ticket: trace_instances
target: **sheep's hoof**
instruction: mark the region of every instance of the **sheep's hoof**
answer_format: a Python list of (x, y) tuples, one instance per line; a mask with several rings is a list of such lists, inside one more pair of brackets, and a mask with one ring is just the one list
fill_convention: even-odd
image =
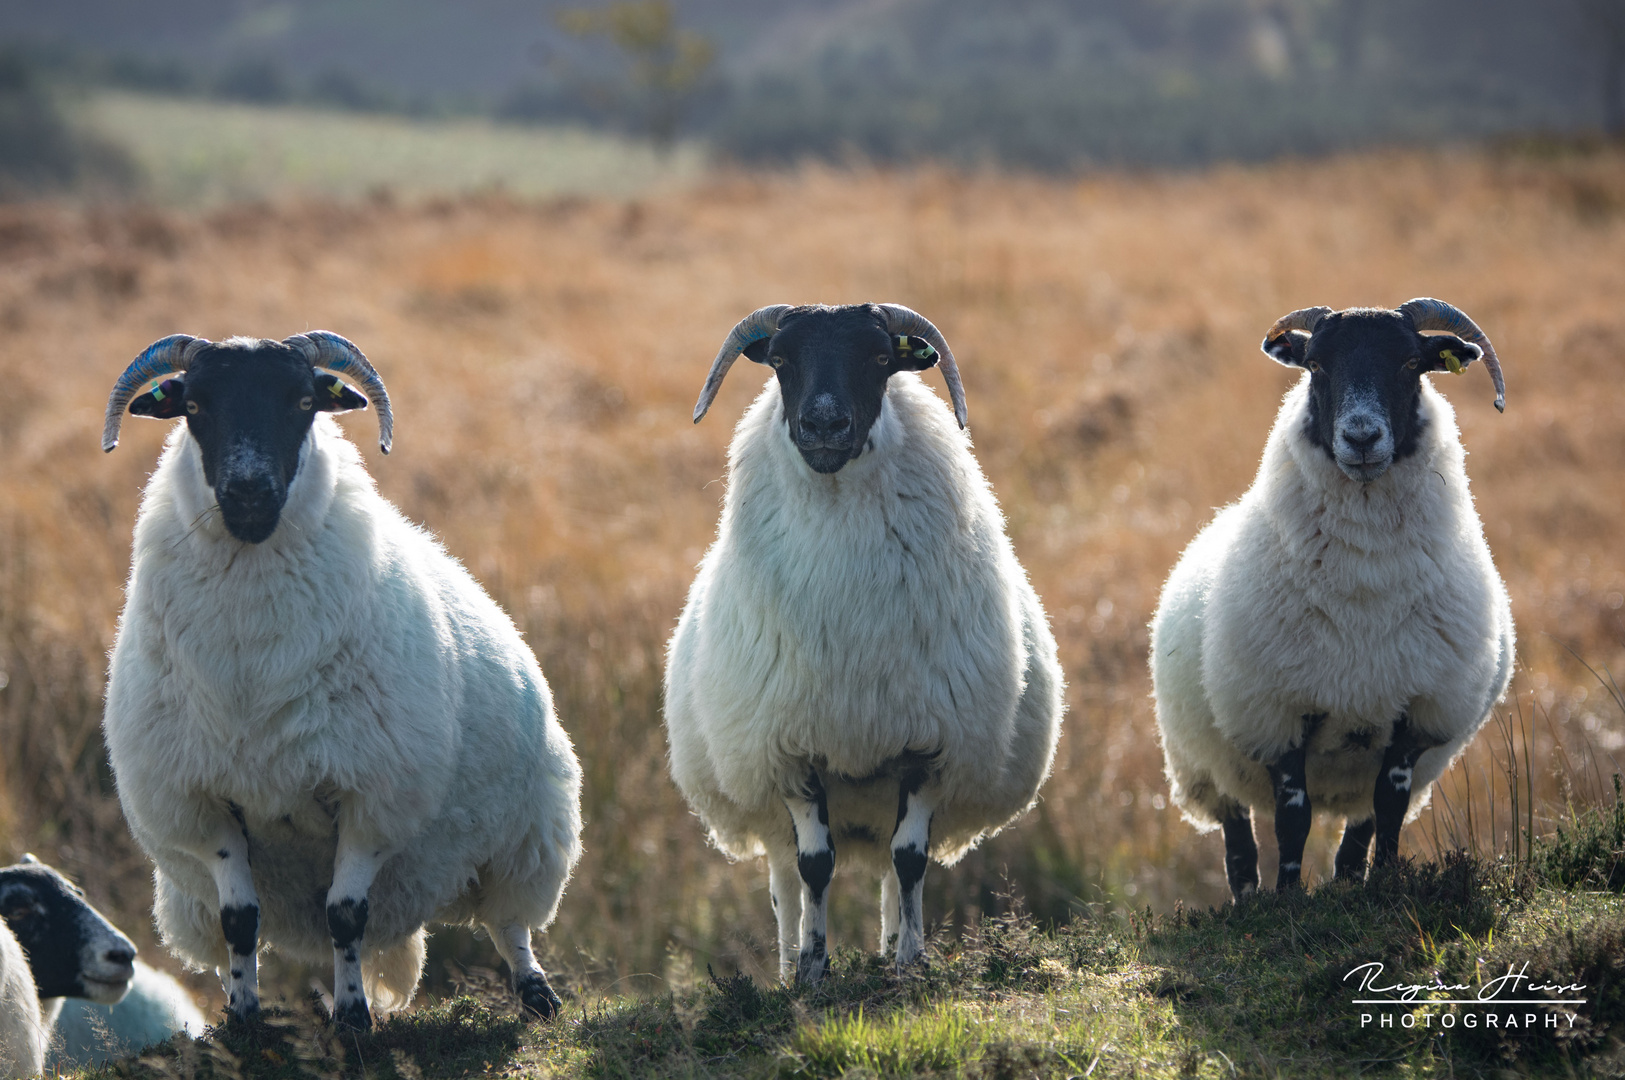
[(336, 1027), (361, 1032), (370, 1031), (374, 1025), (366, 1000), (357, 1000), (335, 1005), (332, 1020)]
[(550, 1020), (558, 1014), (562, 1006), (561, 1000), (553, 990), (543, 975), (537, 974), (527, 976), (517, 982), (514, 988), (526, 1013), (544, 1020)]
[(802, 951), (798, 959), (796, 977), (796, 983), (803, 985), (814, 985), (821, 981), (825, 973), (826, 959), (824, 952)]

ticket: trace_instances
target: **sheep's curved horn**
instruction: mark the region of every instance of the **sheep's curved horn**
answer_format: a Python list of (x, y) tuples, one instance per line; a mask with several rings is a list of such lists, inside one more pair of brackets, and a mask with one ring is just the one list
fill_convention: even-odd
[(1494, 404), (1498, 411), (1504, 412), (1505, 402), (1504, 379), (1496, 352), (1485, 334), (1464, 312), (1452, 305), (1436, 299), (1423, 297), (1410, 300), (1399, 306), (1398, 312), (1408, 317), (1417, 331), (1438, 330), (1453, 333), (1481, 348), (1484, 364), (1491, 377), (1496, 393)]
[(1297, 310), (1284, 315), (1274, 323), (1266, 335), (1265, 346), (1291, 331), (1300, 330), (1312, 334), (1323, 318), (1334, 313), (1334, 309), (1324, 306), (1317, 306)]
[(964, 391), (955, 359), (941, 332), (925, 317), (905, 306), (896, 304), (879, 304), (887, 317), (888, 333), (894, 335), (905, 334), (921, 337), (933, 346), (940, 355), (939, 364), (948, 387), (956, 420), (962, 429), (967, 425), (967, 412)]
[(754, 342), (771, 336), (776, 332), (780, 318), (794, 306), (780, 303), (760, 308), (742, 320), (733, 328), (714, 359), (694, 410), (693, 422), (698, 423), (707, 412), (719, 390), (724, 377), (741, 351)]
[(285, 338), (283, 344), (299, 350), (312, 366), (354, 377), (378, 414), (380, 450), (387, 455), (392, 448), (393, 416), (388, 394), (383, 381), (359, 348), (346, 338), (332, 332), (317, 330)]
[(129, 403), (147, 383), (161, 376), (175, 372), (184, 372), (198, 351), (209, 344), (209, 340), (184, 334), (174, 334), (154, 342), (135, 359), (118, 379), (110, 395), (105, 416), (102, 446), (104, 452), (110, 452), (118, 444), (123, 414)]

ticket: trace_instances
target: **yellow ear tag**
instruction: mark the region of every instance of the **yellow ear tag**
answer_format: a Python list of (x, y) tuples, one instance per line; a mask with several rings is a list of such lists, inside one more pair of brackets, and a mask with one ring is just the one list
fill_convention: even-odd
[(1447, 369), (1453, 374), (1461, 375), (1464, 371), (1464, 367), (1451, 349), (1441, 350), (1440, 355), (1444, 362)]
[(329, 387), (330, 395), (336, 398), (342, 396), (344, 387), (342, 383), (338, 382), (334, 382)]

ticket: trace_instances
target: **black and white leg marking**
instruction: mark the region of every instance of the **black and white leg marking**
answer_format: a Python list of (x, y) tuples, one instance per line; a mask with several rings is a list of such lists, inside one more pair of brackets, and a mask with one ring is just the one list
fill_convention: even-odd
[(1238, 805), (1222, 821), (1225, 849), (1225, 863), (1228, 881), (1234, 900), (1238, 902), (1257, 891), (1259, 881), (1258, 868), (1258, 849), (1254, 836), (1249, 807)]
[(797, 966), (797, 979), (805, 983), (817, 983), (824, 974), (827, 955), (827, 914), (828, 888), (834, 873), (835, 852), (829, 826), (826, 792), (816, 771), (812, 769), (802, 792), (785, 800), (791, 816), (797, 842), (797, 865), (803, 888), (801, 946)]
[(898, 817), (891, 843), (892, 865), (897, 879), (899, 916), (896, 952), (896, 962), (899, 969), (915, 960), (924, 948), (922, 892), (930, 845), (930, 828), (934, 807), (932, 800), (922, 792), (927, 776), (922, 770), (906, 775), (900, 783)]
[(221, 975), (230, 1013), (240, 1019), (250, 1018), (260, 1010), (257, 986), (257, 940), (260, 910), (251, 872), (246, 828), (233, 808), (234, 817), (222, 820), (211, 845), (192, 852), (209, 867), (217, 889), (221, 927), (227, 947), (227, 965)]
[(1300, 885), (1303, 853), (1312, 822), (1312, 805), (1307, 791), (1306, 762), (1308, 745), (1325, 714), (1304, 715), (1303, 736), (1298, 746), (1266, 766), (1272, 781), (1275, 798), (1275, 831), (1279, 855), (1277, 890)]
[(880, 896), (881, 916), (880, 952), (884, 953), (893, 948), (893, 943), (899, 930), (900, 917), (900, 889), (895, 866), (882, 875)]
[(797, 966), (802, 908), (802, 890), (795, 852), (775, 852), (769, 854), (769, 890), (776, 920), (779, 951), (779, 980), (787, 985), (794, 981)]
[(560, 1011), (561, 1001), (551, 987), (543, 970), (537, 962), (532, 951), (530, 927), (515, 923), (491, 934), (499, 953), (510, 967), (512, 987), (527, 1014), (544, 1019), (552, 1019)]
[(1373, 866), (1379, 868), (1397, 860), (1400, 833), (1411, 799), (1415, 765), (1422, 753), (1438, 744), (1421, 735), (1412, 728), (1407, 715), (1402, 714), (1396, 722), (1377, 777), (1374, 795), (1375, 848)]
[(334, 952), (334, 996), (333, 1019), (337, 1026), (366, 1031), (372, 1027), (372, 1018), (363, 987), (360, 953), (368, 917), (367, 892), (389, 853), (376, 844), (348, 835), (341, 823), (335, 862), (333, 882), (327, 897), (326, 914)]
[(1365, 879), (1368, 854), (1375, 826), (1373, 817), (1357, 822), (1350, 820), (1345, 823), (1343, 834), (1334, 862), (1334, 878), (1342, 880), (1361, 881)]

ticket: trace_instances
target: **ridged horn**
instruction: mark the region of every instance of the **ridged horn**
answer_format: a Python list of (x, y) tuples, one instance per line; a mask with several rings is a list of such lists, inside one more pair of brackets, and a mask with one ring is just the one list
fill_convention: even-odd
[(358, 347), (342, 336), (328, 331), (317, 330), (285, 338), (282, 343), (300, 351), (312, 366), (353, 377), (378, 413), (379, 443), (382, 453), (388, 454), (392, 449), (393, 417), (390, 401), (384, 382)]
[(761, 307), (742, 320), (732, 329), (712, 363), (693, 413), (693, 422), (698, 423), (710, 408), (726, 374), (742, 350), (754, 342), (771, 336), (777, 331), (779, 319), (794, 305), (780, 304)]
[(1496, 352), (1487, 337), (1471, 318), (1451, 304), (1432, 298), (1423, 297), (1410, 300), (1399, 306), (1398, 312), (1408, 317), (1417, 331), (1436, 330), (1452, 333), (1480, 347), (1484, 364), (1491, 377), (1496, 393), (1494, 404), (1498, 411), (1505, 412), (1505, 389), (1502, 371)]
[(1293, 311), (1279, 318), (1272, 326), (1266, 335), (1265, 342), (1266, 346), (1290, 331), (1299, 330), (1312, 334), (1322, 319), (1328, 315), (1333, 314), (1334, 309), (1324, 306), (1318, 306)]
[(210, 344), (209, 340), (185, 334), (175, 334), (160, 339), (145, 349), (127, 368), (117, 381), (110, 395), (105, 416), (102, 446), (104, 452), (110, 452), (118, 444), (123, 414), (129, 403), (147, 383), (166, 374), (184, 372), (199, 350)]
[(939, 364), (949, 391), (955, 417), (961, 429), (966, 427), (968, 417), (963, 387), (955, 359), (941, 332), (925, 317), (905, 306), (896, 304), (879, 304), (880, 308), (886, 313), (888, 332), (893, 335), (904, 334), (921, 337), (934, 347), (940, 355)]

